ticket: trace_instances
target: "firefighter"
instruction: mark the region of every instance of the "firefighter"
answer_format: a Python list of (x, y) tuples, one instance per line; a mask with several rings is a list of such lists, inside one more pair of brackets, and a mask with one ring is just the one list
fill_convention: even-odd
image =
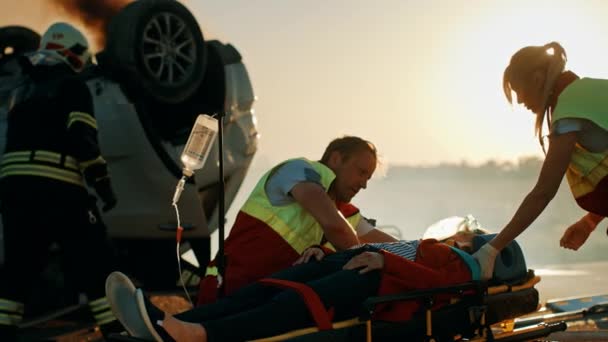
[(106, 235), (106, 229), (96, 205), (96, 197), (89, 193), (87, 186), (92, 187), (103, 203), (103, 212), (113, 209), (117, 202), (111, 183), (106, 162), (101, 154), (97, 136), (97, 125), (93, 110), (92, 96), (79, 74), (90, 61), (89, 47), (85, 36), (71, 25), (61, 22), (52, 24), (42, 36), (39, 49), (32, 54), (19, 57), (24, 73), (24, 81), (13, 90), (9, 105), (6, 147), (0, 163), (0, 198), (4, 236), (5, 263), (0, 276), (0, 341), (11, 341), (16, 339), (19, 323), (23, 320), (25, 304), (29, 302), (40, 275), (46, 267), (51, 246), (59, 246), (63, 263), (66, 284), (73, 290), (86, 294), (90, 311), (103, 334), (123, 330), (109, 309), (105, 296), (103, 284), (105, 277), (115, 268), (112, 250)]

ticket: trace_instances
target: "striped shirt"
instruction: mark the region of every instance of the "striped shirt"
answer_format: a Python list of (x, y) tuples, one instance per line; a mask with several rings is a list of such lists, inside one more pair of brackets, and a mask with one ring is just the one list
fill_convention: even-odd
[(401, 240), (396, 242), (378, 243), (369, 243), (365, 245), (370, 246), (387, 251), (394, 254), (409, 260), (415, 261), (416, 253), (420, 240), (413, 240), (409, 241)]

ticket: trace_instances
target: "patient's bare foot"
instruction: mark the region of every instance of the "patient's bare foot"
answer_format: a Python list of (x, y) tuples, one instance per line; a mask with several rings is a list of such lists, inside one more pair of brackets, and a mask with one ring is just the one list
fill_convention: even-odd
[(175, 340), (181, 342), (207, 342), (207, 335), (205, 330), (203, 326), (199, 324), (181, 321), (169, 315), (166, 315), (163, 321), (163, 327), (168, 334)]

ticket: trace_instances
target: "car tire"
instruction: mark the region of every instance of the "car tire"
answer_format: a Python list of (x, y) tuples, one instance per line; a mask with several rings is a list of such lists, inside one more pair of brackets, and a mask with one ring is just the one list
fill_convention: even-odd
[(172, 104), (181, 102), (190, 97), (198, 88), (203, 79), (206, 67), (206, 49), (203, 36), (199, 26), (192, 14), (184, 5), (174, 0), (139, 0), (130, 3), (111, 19), (107, 28), (107, 41), (104, 53), (104, 62), (111, 64), (111, 68), (117, 72), (118, 77), (123, 77), (128, 85), (142, 91), (162, 103)]
[(36, 32), (26, 27), (20, 26), (6, 26), (0, 28), (0, 60), (5, 59), (3, 58), (25, 53), (36, 50), (38, 48), (41, 36)]

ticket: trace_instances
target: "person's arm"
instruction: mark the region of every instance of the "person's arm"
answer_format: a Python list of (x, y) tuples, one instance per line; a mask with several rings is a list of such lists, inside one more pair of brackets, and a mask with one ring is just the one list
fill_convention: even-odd
[(578, 250), (586, 241), (590, 234), (594, 231), (597, 226), (604, 218), (603, 216), (592, 213), (588, 213), (573, 224), (568, 227), (560, 240), (560, 246), (567, 249)]
[(91, 95), (85, 83), (80, 81), (70, 80), (64, 86), (64, 91), (62, 99), (69, 109), (66, 125), (66, 129), (69, 141), (71, 153), (76, 159), (87, 184), (93, 188), (104, 203), (102, 210), (105, 212), (113, 208), (116, 204), (117, 200), (112, 187), (106, 161), (101, 154), (98, 138), (98, 131), (97, 122), (94, 115), (94, 108)]
[(360, 242), (363, 243), (371, 243), (392, 242), (400, 241), (388, 233), (381, 230), (376, 227), (369, 221), (365, 217), (361, 217), (361, 219), (355, 229)]
[(569, 164), (576, 144), (577, 138), (576, 132), (552, 136), (546, 158), (542, 166), (536, 185), (524, 199), (510, 221), (494, 239), (489, 243), (498, 251), (502, 250), (505, 246), (516, 238), (520, 234), (540, 215), (556, 194)]
[(398, 239), (391, 235), (377, 228), (373, 228), (373, 229), (364, 235), (360, 236), (359, 237), (360, 242), (363, 243), (371, 243), (390, 242), (394, 242), (399, 241)]
[(332, 201), (323, 188), (318, 184), (310, 182), (302, 182), (294, 185), (290, 192), (293, 198), (307, 211), (314, 217), (321, 226), (328, 241), (338, 250), (343, 250), (358, 244), (359, 242), (354, 230), (343, 216), (339, 213), (333, 200)]

